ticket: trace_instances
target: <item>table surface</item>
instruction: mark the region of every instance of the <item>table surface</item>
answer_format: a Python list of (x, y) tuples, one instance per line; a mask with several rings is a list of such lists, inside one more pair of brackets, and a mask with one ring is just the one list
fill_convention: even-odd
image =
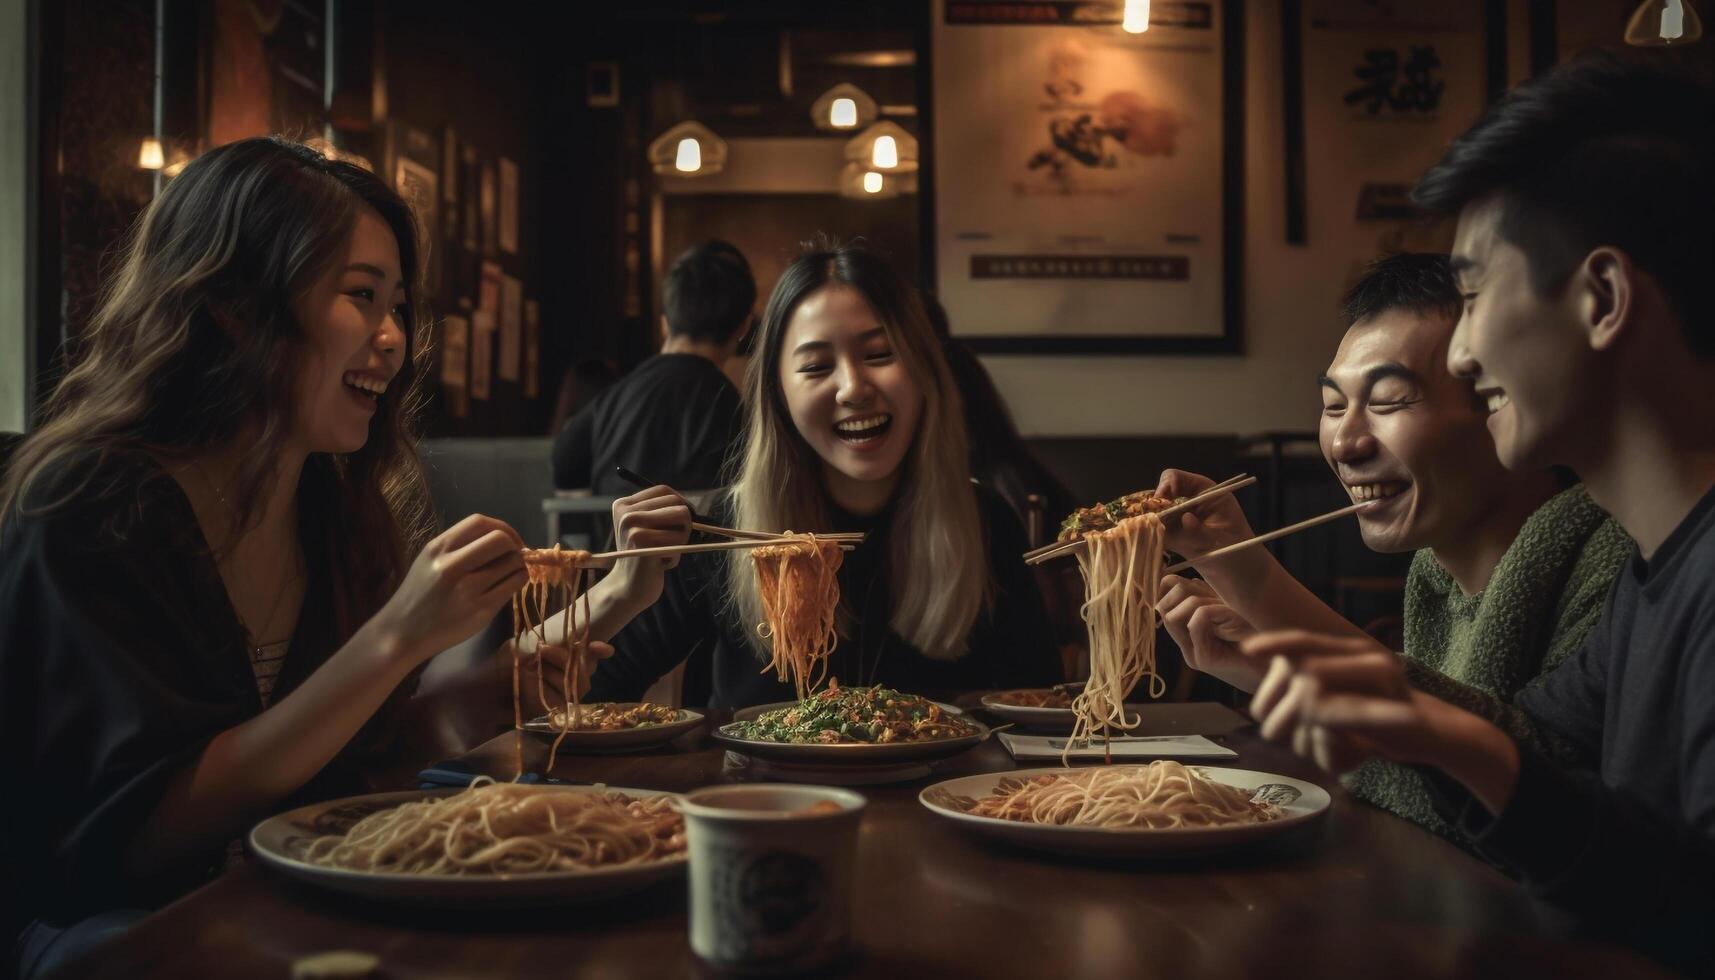
[[(982, 840), (929, 813), (916, 799), (922, 787), (941, 778), (1016, 768), (996, 740), (940, 764), (927, 780), (857, 788), (870, 799), (861, 825), (854, 910), (858, 952), (840, 971), (846, 976), (1035, 977), (1241, 977), (1293, 975), (1418, 977), (1552, 975), (1559, 977), (1657, 975), (1659, 970), (1629, 951), (1568, 937), (1557, 914), (1532, 901), (1509, 879), (1414, 825), (1351, 799), (1331, 780), (1247, 730), (1220, 737), (1240, 754), (1238, 760), (1215, 764), (1273, 772), (1319, 782), (1335, 799), (1325, 817), (1269, 842), (1220, 856), (1127, 862), (1056, 857)], [(292, 961), (315, 952), (349, 948), (379, 954), (386, 977), (697, 976), (707, 972), (689, 952), (683, 881), (590, 906), (480, 913), (390, 907), (320, 891), (251, 863), (194, 892), (77, 964), (70, 975), (93, 977), (288, 976)], [(679, 792), (745, 776), (700, 732), (659, 750), (627, 756), (563, 755), (553, 775), (570, 780)], [(481, 746), (465, 760), (494, 775), (511, 775), (514, 749), (510, 733)], [(526, 762), (545, 762), (546, 740), (525, 737)]]

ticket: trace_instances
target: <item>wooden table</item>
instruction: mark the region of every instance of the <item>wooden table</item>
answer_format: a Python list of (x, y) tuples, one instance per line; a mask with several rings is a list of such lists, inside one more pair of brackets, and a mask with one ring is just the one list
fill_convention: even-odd
[[(1268, 844), (1220, 857), (1122, 864), (1055, 857), (984, 842), (931, 815), (915, 799), (926, 781), (858, 788), (871, 800), (860, 830), (855, 929), (861, 952), (842, 972), (853, 977), (1249, 977), (1293, 975), (1419, 977), (1552, 975), (1558, 977), (1660, 975), (1648, 962), (1626, 951), (1566, 937), (1555, 913), (1536, 905), (1508, 879), (1416, 826), (1354, 801), (1295, 757), (1242, 731), (1224, 739), (1241, 754), (1235, 765), (1311, 779), (1332, 789), (1336, 802), (1324, 818)], [(365, 903), (296, 884), (254, 865), (227, 875), (160, 912), (68, 972), (82, 977), (285, 977), (298, 957), (336, 948), (379, 954), (386, 977), (679, 977), (707, 973), (689, 951), (683, 882), (590, 907), (478, 914), (415, 910)], [(567, 779), (679, 792), (731, 778), (721, 750), (696, 733), (668, 748), (640, 756), (563, 756), (554, 775)], [(994, 740), (940, 765), (934, 779), (1015, 767)], [(512, 772), (511, 735), (480, 747), (466, 759), (499, 776)], [(526, 739), (528, 753), (545, 755), (545, 742)]]

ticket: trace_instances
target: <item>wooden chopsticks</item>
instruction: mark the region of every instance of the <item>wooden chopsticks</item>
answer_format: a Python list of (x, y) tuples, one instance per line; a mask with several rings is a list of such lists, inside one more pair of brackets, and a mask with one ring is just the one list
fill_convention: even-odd
[[(766, 538), (626, 549), (594, 554), (583, 563), (583, 567), (611, 567), (617, 560), (638, 557), (666, 557), (707, 552), (750, 549), (788, 542), (797, 538), (766, 537)], [(841, 541), (838, 546), (845, 551), (853, 550), (855, 542)], [(824, 536), (816, 535), (819, 540)]]
[[(774, 541), (786, 536), (782, 533), (728, 528), (700, 521), (694, 511), (691, 530), (717, 536), (745, 540)], [(642, 489), (664, 484), (651, 481), (623, 466), (615, 466), (615, 473), (622, 479)], [(832, 532), (824, 534), (817, 534), (816, 538), (845, 542), (861, 542), (865, 535), (860, 532)]]
[[(1235, 492), (1256, 483), (1256, 477), (1242, 474), (1221, 482), (1198, 494), (1175, 503), (1157, 513), (1157, 517), (1163, 520), (1192, 509), (1209, 500)], [(1072, 553), (1086, 543), (1082, 537), (1071, 541), (1057, 542), (1027, 552), (1023, 557), (1027, 564), (1037, 564)]]
[(1163, 569), (1163, 574), (1175, 573), (1189, 568), (1198, 563), (1275, 540), (1305, 529), (1325, 523), (1358, 512), (1375, 501), (1365, 501), (1342, 508), (1219, 548), (1207, 553), (1174, 564)]
[[(797, 537), (796, 533), (790, 536), (780, 533), (727, 528), (693, 521), (692, 530), (712, 535), (725, 537), (737, 540), (778, 541), (787, 537)], [(832, 532), (828, 533), (815, 533), (817, 540), (830, 540), (845, 543), (861, 542), (864, 538), (864, 534), (860, 532)]]

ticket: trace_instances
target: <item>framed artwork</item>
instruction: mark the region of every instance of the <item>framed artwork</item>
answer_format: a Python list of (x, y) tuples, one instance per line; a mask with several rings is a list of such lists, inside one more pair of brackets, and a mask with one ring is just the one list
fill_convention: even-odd
[(498, 166), (498, 188), (499, 200), (498, 223), (498, 245), (501, 250), (510, 254), (518, 254), (518, 237), (519, 173), (517, 165), (509, 159), (502, 157)]
[(532, 399), (539, 397), (540, 323), (539, 302), (533, 298), (524, 302), (524, 369), (523, 384), (525, 397)]
[(459, 204), (459, 180), (461, 165), (459, 143), (455, 130), (450, 126), (443, 129), (442, 144), (442, 205), (444, 214), (442, 220), (443, 237), (450, 245), (459, 242), (459, 223), (461, 215)]
[(1243, 187), (1243, 4), (1235, 0), (1152, 2), (1147, 32), (1125, 33), (1119, 3), (936, 0), (932, 24), (933, 144), (924, 155), (932, 171), (935, 280), (955, 335), (978, 351), (997, 353), (1236, 353), (1239, 349)]
[(465, 316), (449, 315), (442, 319), (442, 341), (440, 349), (440, 380), (443, 387), (464, 389), (467, 385), (470, 327), (469, 321)]
[(520, 362), (522, 351), (523, 311), (523, 284), (518, 278), (503, 274), (501, 285), (501, 299), (499, 325), (499, 347), (496, 373), (500, 379), (515, 382), (520, 379)]
[(497, 187), (496, 168), (492, 165), (485, 165), (481, 168), (480, 187), (479, 192), (480, 198), (482, 253), (487, 256), (496, 255), (498, 250)]
[(441, 215), (439, 169), (440, 163), (440, 148), (436, 139), (423, 131), (395, 120), (389, 127), (390, 176), (395, 189), (411, 206), (416, 215), (420, 237), (419, 245), (429, 292), (435, 294), (442, 280), (442, 251), (437, 233)]
[(461, 228), (462, 244), (466, 251), (474, 254), (479, 249), (481, 224), (480, 199), (478, 183), (480, 179), (479, 159), (477, 149), (469, 143), (460, 143), (460, 182), (463, 200)]
[(470, 337), (470, 376), (469, 391), (472, 398), (483, 400), (489, 399), (492, 390), (494, 338), (496, 331), (495, 317), (491, 311), (479, 308), (472, 314)]
[(1289, 150), (1297, 143), (1297, 187), (1288, 182), (1288, 229), (1293, 241), (1349, 253), (1354, 271), (1381, 251), (1446, 249), (1446, 241), (1412, 240), (1425, 233), (1409, 194), (1419, 177), (1440, 158), (1448, 144), (1480, 116), (1493, 89), (1495, 64), (1505, 65), (1505, 32), (1492, 30), (1490, 5), (1484, 0), (1450, 0), (1432, 5), (1377, 4), (1363, 0), (1292, 0), (1283, 9), (1283, 16), (1298, 16), (1301, 138), (1288, 140)]

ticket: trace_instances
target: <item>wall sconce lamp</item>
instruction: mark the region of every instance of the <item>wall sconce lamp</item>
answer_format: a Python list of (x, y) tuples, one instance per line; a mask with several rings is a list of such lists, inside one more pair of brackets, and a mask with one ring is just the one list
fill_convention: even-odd
[(164, 151), (159, 139), (152, 137), (146, 137), (141, 142), (137, 164), (140, 169), (151, 171), (161, 171), (165, 166)]
[(844, 197), (867, 200), (889, 199), (900, 196), (902, 177), (897, 173), (885, 174), (856, 161), (845, 164), (839, 179), (839, 193)]
[(869, 125), (877, 118), (878, 108), (873, 98), (856, 86), (849, 83), (841, 83), (824, 92), (811, 106), (812, 121), (819, 130), (852, 130)]
[(726, 142), (705, 126), (695, 121), (684, 121), (670, 128), (655, 139), (648, 148), (648, 157), (654, 173), (683, 177), (708, 175), (720, 172), (724, 168), (728, 151)]
[(867, 169), (884, 173), (899, 173), (915, 171), (919, 166), (919, 148), (917, 139), (892, 121), (883, 121), (871, 126), (847, 143), (845, 155), (848, 162), (857, 164)]
[(1624, 40), (1630, 46), (1665, 46), (1691, 43), (1700, 39), (1703, 32), (1700, 17), (1688, 0), (1644, 0), (1631, 16), (1625, 29)]
[(1127, 33), (1138, 34), (1146, 32), (1149, 26), (1150, 0), (1124, 0), (1121, 28)]

